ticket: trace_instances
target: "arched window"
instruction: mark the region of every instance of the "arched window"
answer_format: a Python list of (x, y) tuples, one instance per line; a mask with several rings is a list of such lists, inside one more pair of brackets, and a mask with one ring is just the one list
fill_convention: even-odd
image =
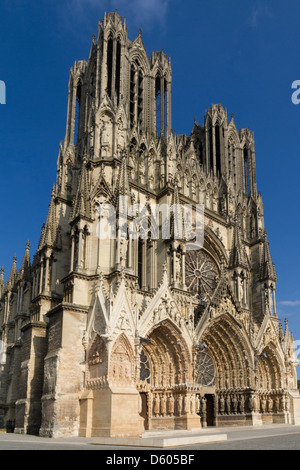
[(163, 116), (164, 122), (164, 136), (168, 135), (167, 134), (167, 82), (164, 78), (164, 118)]
[(159, 73), (158, 73), (155, 80), (155, 95), (156, 117), (156, 127), (157, 137), (166, 136), (167, 130), (167, 91), (168, 85), (166, 79), (161, 77)]
[(138, 74), (138, 95), (137, 114), (138, 114), (137, 119), (139, 124), (142, 124), (143, 120), (143, 75), (141, 71), (141, 69)]
[(209, 131), (209, 166), (212, 171), (214, 166), (213, 159), (213, 128), (211, 124)]
[(107, 92), (110, 98), (112, 98), (112, 78), (113, 58), (113, 39), (111, 35), (108, 40), (107, 47)]
[(215, 128), (215, 142), (216, 160), (216, 169), (217, 175), (221, 176), (221, 154), (220, 135), (220, 129), (219, 125), (216, 125)]
[(202, 142), (199, 137), (197, 137), (194, 144), (195, 151), (201, 165), (202, 163), (203, 165), (203, 147)]
[(117, 100), (117, 104), (119, 104), (120, 96), (120, 82), (121, 62), (121, 44), (119, 39), (117, 40), (116, 59), (116, 66), (115, 85), (116, 96)]
[(236, 148), (234, 144), (232, 147), (232, 166), (233, 174), (234, 188), (236, 189), (237, 184), (236, 167)]
[(136, 83), (135, 79), (136, 71), (134, 64), (131, 65), (130, 74), (130, 121), (131, 129), (134, 125), (135, 121), (135, 105), (136, 87)]
[(231, 140), (229, 140), (228, 143), (228, 175), (230, 179), (233, 173), (233, 160), (232, 162), (233, 154), (233, 145)]
[(159, 75), (157, 75), (155, 82), (155, 90), (156, 110), (156, 128), (157, 136), (160, 137), (161, 133), (161, 79)]
[(247, 148), (245, 146), (244, 151), (244, 188), (245, 194), (246, 196), (250, 196), (250, 183), (249, 164), (249, 152)]
[(77, 87), (76, 96), (75, 116), (74, 138), (74, 144), (76, 145), (78, 141), (79, 133), (80, 119), (80, 115), (81, 95), (81, 84), (79, 83)]
[(137, 267), (138, 273), (137, 271), (138, 277), (138, 284), (140, 289), (142, 289), (143, 285), (143, 255), (144, 239), (143, 241), (140, 237), (138, 240), (138, 258)]
[(132, 128), (136, 125), (141, 125), (143, 121), (144, 94), (144, 76), (139, 61), (136, 59), (134, 63), (131, 64), (130, 73), (130, 123)]

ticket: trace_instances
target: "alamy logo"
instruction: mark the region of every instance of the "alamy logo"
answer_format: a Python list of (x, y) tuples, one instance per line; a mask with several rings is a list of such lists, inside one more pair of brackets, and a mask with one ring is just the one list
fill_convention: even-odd
[(0, 104), (6, 104), (6, 85), (4, 81), (0, 80)]
[(295, 342), (294, 340), (294, 345), (295, 355), (297, 359), (296, 363), (299, 364), (300, 348), (300, 340), (296, 340)]
[(105, 240), (109, 239), (138, 240), (136, 239), (168, 240), (172, 237), (176, 240), (185, 240), (186, 244), (186, 250), (198, 250), (203, 247), (204, 237), (204, 208), (203, 204), (196, 204), (196, 208), (188, 204), (174, 204), (170, 206), (169, 204), (149, 204), (151, 205), (137, 204), (129, 205), (127, 196), (120, 196), (118, 203), (119, 217), (117, 217), (117, 212), (115, 207), (108, 203), (99, 204), (97, 209), (98, 219), (97, 234), (99, 239)]
[(292, 103), (296, 105), (298, 105), (300, 102), (300, 96), (299, 98), (300, 92), (300, 80), (294, 80), (292, 84), (292, 89), (296, 89), (296, 91), (294, 91), (291, 97)]

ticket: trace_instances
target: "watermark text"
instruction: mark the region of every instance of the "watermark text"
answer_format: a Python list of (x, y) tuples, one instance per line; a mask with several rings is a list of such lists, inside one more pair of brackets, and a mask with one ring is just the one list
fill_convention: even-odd
[(197, 204), (193, 206), (189, 204), (174, 204), (170, 205), (166, 203), (160, 204), (129, 204), (127, 196), (120, 196), (117, 210), (115, 206), (108, 203), (99, 204), (97, 211), (98, 218), (97, 235), (101, 240), (114, 239), (127, 239), (136, 240), (140, 239), (144, 240), (148, 239), (155, 240), (161, 239), (166, 240), (172, 239), (177, 240), (184, 240), (186, 244), (186, 250), (198, 250), (203, 247), (204, 237), (204, 208), (203, 204)]
[(0, 104), (4, 104), (5, 106), (6, 102), (6, 85), (4, 81), (0, 80)]

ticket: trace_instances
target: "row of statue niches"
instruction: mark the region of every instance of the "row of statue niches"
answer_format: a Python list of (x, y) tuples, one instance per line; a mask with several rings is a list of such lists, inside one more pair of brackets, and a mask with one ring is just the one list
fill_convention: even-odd
[(203, 397), (201, 397), (197, 394), (188, 394), (158, 393), (154, 393), (152, 403), (152, 415), (155, 417), (180, 416), (189, 414), (194, 415), (199, 413), (200, 409), (206, 409), (206, 399)]
[(221, 415), (228, 414), (243, 414), (248, 412), (267, 413), (277, 413), (289, 411), (290, 404), (287, 395), (281, 394), (276, 395), (268, 394), (237, 394), (225, 393), (220, 395), (219, 396), (217, 402), (217, 413)]

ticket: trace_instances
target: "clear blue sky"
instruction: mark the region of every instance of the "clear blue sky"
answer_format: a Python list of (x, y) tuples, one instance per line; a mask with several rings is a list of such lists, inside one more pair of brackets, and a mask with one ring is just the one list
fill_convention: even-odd
[(126, 17), (129, 37), (133, 40), (141, 27), (144, 42), (148, 53), (162, 49), (171, 57), (173, 70), (172, 108), (173, 118), (172, 128), (177, 132), (189, 134), (193, 126), (194, 116), (202, 124), (205, 111), (212, 103), (221, 103), (227, 108), (229, 118), (233, 111), (238, 128), (249, 127), (255, 134), (258, 189), (262, 191), (265, 211), (265, 219), (272, 255), (278, 275), (277, 292), (277, 310), (281, 320), (287, 317), (295, 340), (300, 340), (300, 296), (299, 273), (300, 259), (299, 240), (300, 106), (292, 103), (292, 81), (300, 79), (300, 0), (126, 0), (0, 0), (0, 79), (6, 83), (7, 91), (6, 105), (0, 105), (1, 205), (0, 264), (5, 266), (6, 280), (16, 252), (20, 267), (27, 239), (31, 241), (31, 254), (36, 250), (42, 224), (46, 218), (52, 185), (55, 181), (59, 141), (64, 139), (67, 104), (69, 70), (75, 60), (88, 58), (93, 33), (97, 34), (98, 20), (104, 16), (104, 12), (118, 10), (119, 14)]

